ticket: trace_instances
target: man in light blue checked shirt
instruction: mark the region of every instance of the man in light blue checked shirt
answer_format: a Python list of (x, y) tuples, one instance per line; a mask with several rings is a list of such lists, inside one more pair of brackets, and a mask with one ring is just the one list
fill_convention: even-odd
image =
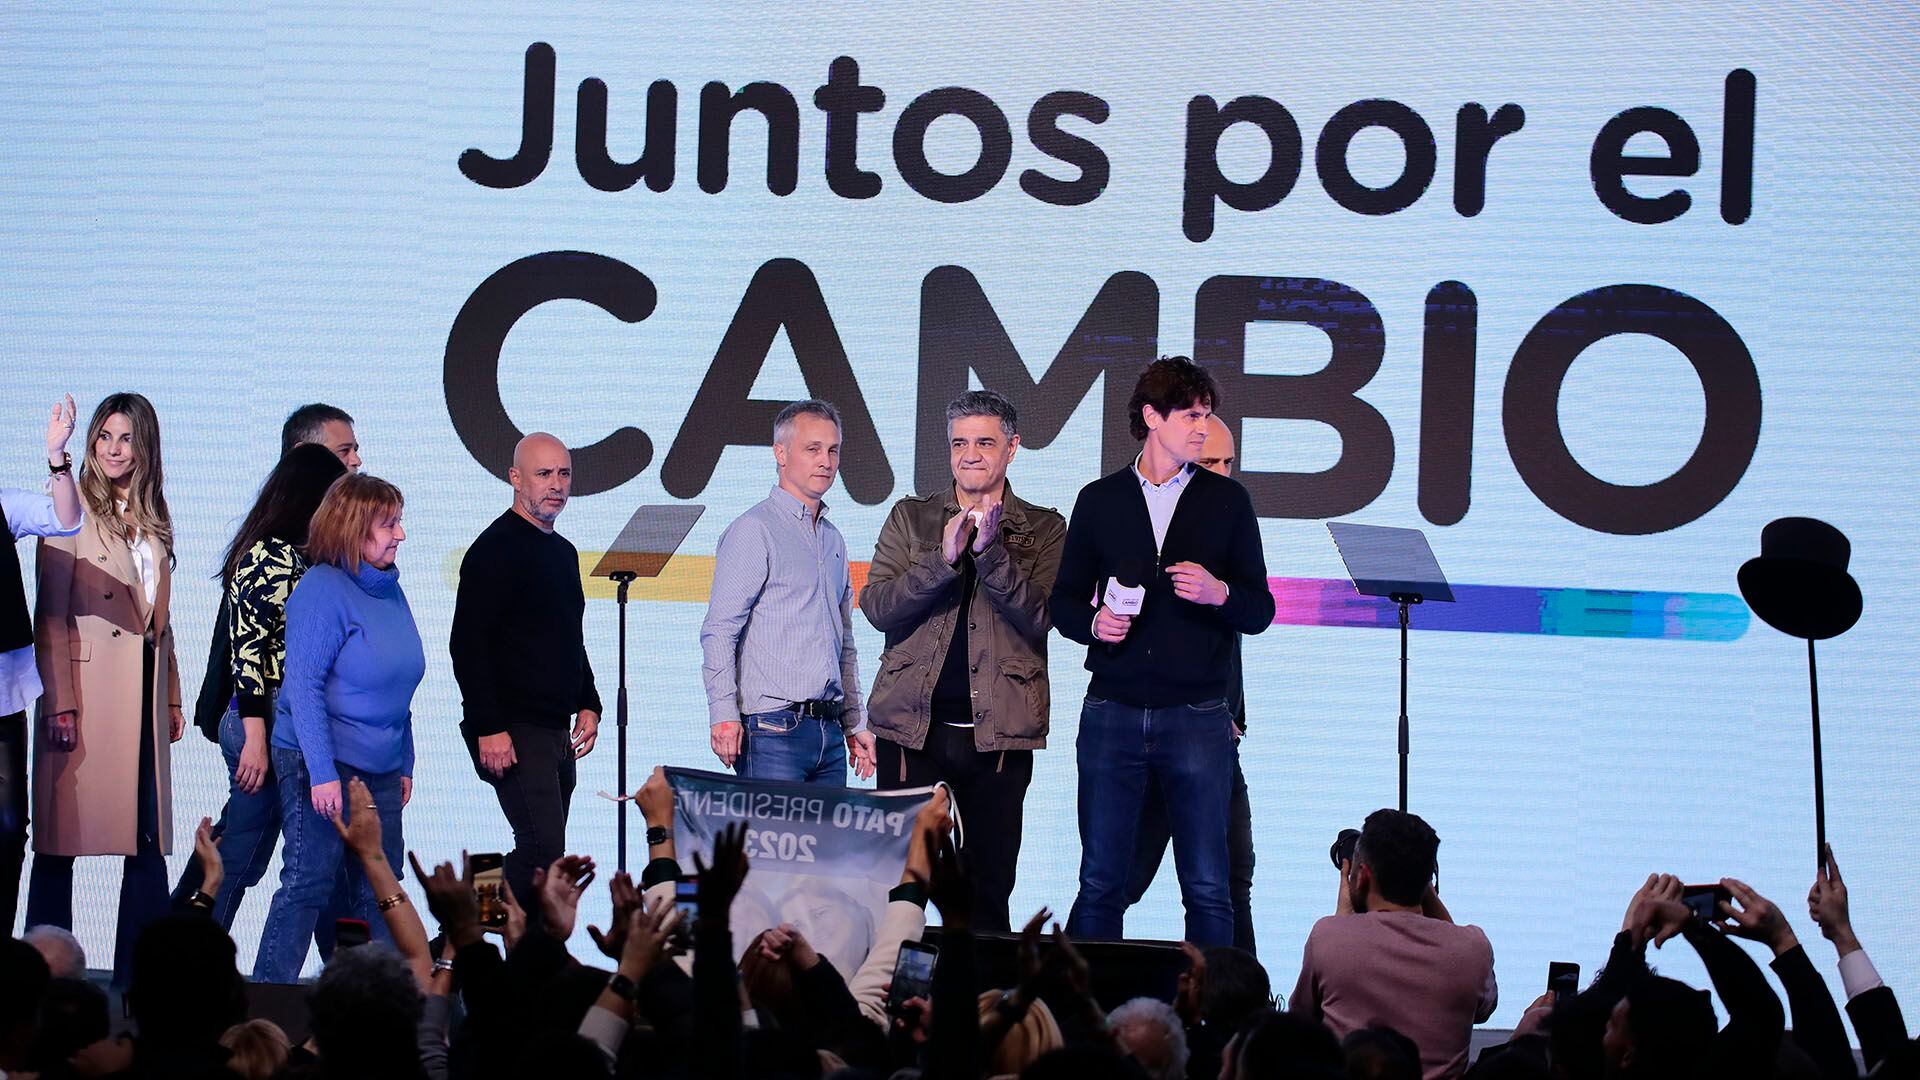
[(844, 537), (825, 516), (824, 494), (832, 487), (839, 466), (841, 427), (837, 410), (825, 401), (809, 400), (790, 404), (777, 415), (772, 436), (779, 481), (768, 497), (733, 521), (719, 539), (708, 612), (701, 628), (702, 670), (709, 707), (711, 745), (718, 758), (744, 778), (844, 785), (848, 755), (861, 778), (873, 775), (874, 742), (863, 711), (852, 621), (852, 591)]

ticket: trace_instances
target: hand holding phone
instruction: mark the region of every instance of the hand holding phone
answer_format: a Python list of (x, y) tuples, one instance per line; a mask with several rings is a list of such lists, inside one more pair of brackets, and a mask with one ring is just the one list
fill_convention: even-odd
[(481, 925), (488, 930), (498, 931), (506, 927), (508, 913), (502, 890), (506, 887), (504, 876), (504, 856), (500, 853), (479, 853), (470, 855), (468, 862), (479, 907)]
[(1576, 963), (1566, 962), (1550, 962), (1548, 978), (1548, 990), (1553, 996), (1556, 1008), (1579, 993), (1580, 966)]
[(921, 941), (902, 941), (892, 979), (886, 1007), (889, 1015), (904, 1016), (906, 1002), (912, 998), (930, 999), (932, 975), (938, 951), (936, 947)]
[(1715, 922), (1723, 917), (1720, 903), (1732, 901), (1732, 892), (1725, 886), (1718, 883), (1713, 884), (1687, 885), (1683, 887), (1681, 902), (1687, 906), (1696, 918), (1708, 922)]

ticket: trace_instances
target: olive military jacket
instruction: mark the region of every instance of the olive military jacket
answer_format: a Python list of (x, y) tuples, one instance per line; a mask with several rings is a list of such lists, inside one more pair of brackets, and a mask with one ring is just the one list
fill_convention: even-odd
[(974, 704), (974, 746), (980, 752), (1043, 748), (1048, 730), (1050, 704), (1046, 647), (1051, 621), (1047, 604), (1060, 561), (1067, 523), (1057, 511), (1027, 504), (1005, 488), (1001, 525), (995, 541), (975, 556), (976, 585), (970, 610), (960, 612), (963, 573), (943, 558), (942, 539), (947, 522), (961, 510), (951, 485), (940, 491), (897, 501), (882, 529), (858, 606), (870, 623), (885, 635), (885, 647), (867, 706), (870, 726), (876, 736), (916, 749), (924, 747), (931, 720), (932, 696), (960, 617), (968, 618), (968, 668)]

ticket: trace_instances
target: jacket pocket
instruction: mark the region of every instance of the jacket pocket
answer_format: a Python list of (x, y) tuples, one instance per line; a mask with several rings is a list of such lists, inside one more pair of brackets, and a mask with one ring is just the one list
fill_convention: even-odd
[(899, 683), (916, 664), (916, 659), (904, 644), (886, 651), (881, 655), (873, 688), (868, 698), (867, 706), (870, 719), (895, 716), (912, 707), (913, 703), (900, 700), (902, 693)]
[(85, 662), (91, 660), (91, 642), (75, 639), (70, 642), (70, 660), (77, 662)]
[(1049, 726), (1050, 690), (1045, 663), (1034, 658), (1014, 657), (999, 661), (1003, 693), (996, 698), (996, 724), (1001, 734), (1013, 738), (1028, 739), (1045, 737)]

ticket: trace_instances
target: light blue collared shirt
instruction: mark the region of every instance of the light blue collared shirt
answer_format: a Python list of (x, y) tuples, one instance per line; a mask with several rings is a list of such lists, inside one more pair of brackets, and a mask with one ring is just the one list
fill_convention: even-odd
[[(63, 537), (77, 535), (85, 520), (84, 508), (72, 528), (60, 526), (51, 495), (12, 488), (0, 489), (0, 506), (11, 529), (10, 543), (28, 537), (58, 536)], [(0, 654), (0, 716), (31, 709), (44, 690), (38, 672), (33, 649), (31, 645)]]
[(1163, 484), (1154, 484), (1140, 471), (1140, 459), (1138, 455), (1132, 467), (1140, 483), (1149, 514), (1157, 552), (1164, 547), (1165, 536), (1179, 500), (1196, 465), (1190, 463), (1184, 466)]
[(702, 669), (712, 725), (740, 721), (742, 715), (774, 711), (798, 700), (841, 700), (845, 706), (844, 727), (850, 733), (866, 730), (852, 623), (852, 592), (844, 537), (826, 517), (823, 502), (817, 519), (800, 499), (776, 486), (769, 496), (728, 525), (718, 543), (708, 612), (701, 628)]

